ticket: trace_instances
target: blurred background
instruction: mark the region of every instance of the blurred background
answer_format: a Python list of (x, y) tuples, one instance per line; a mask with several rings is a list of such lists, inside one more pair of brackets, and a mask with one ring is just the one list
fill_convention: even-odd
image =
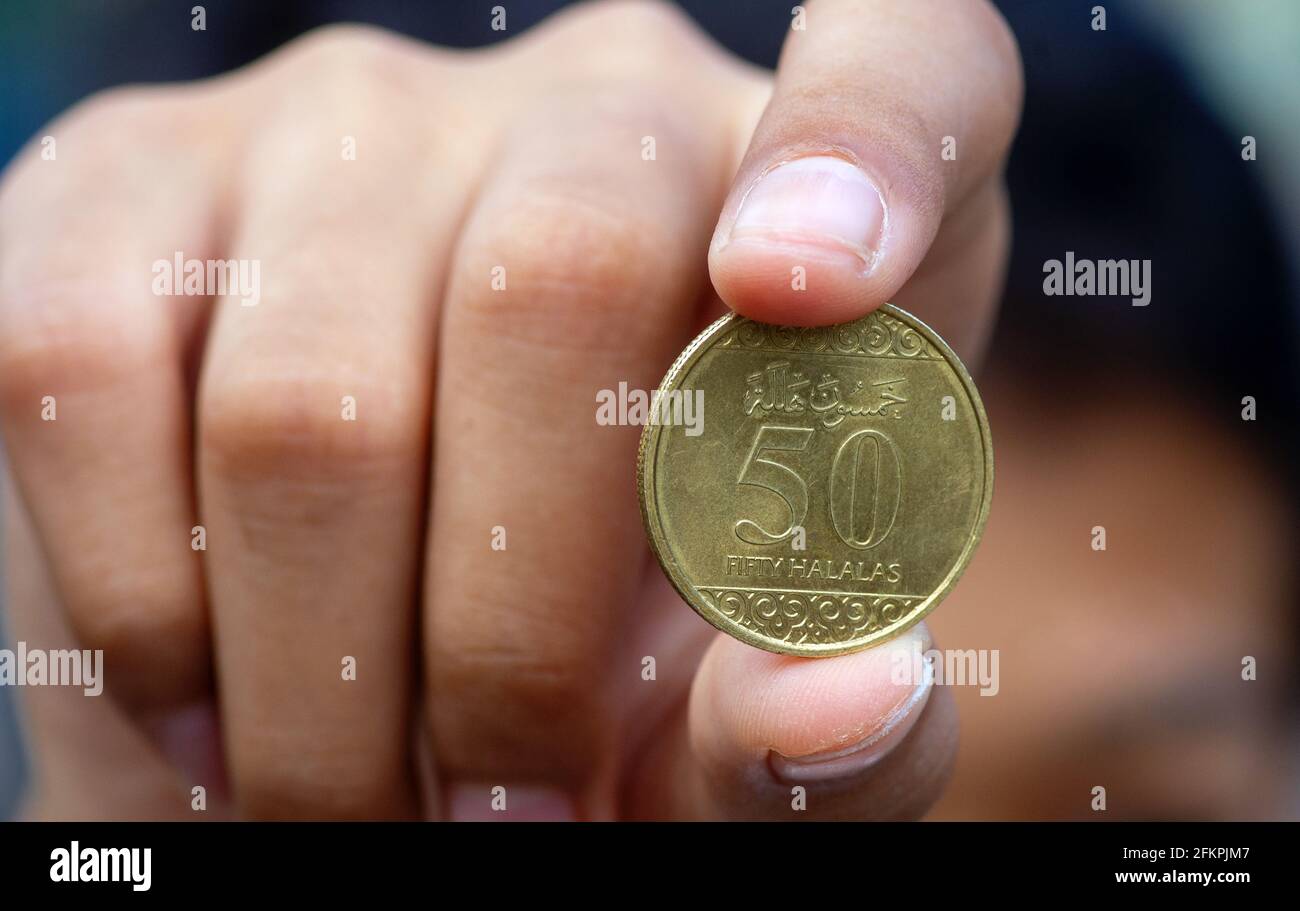
[[(1020, 43), (1028, 84), (1023, 124), (1008, 168), (1016, 230), (1004, 309), (979, 379), (996, 440), (998, 484), (985, 540), (962, 585), (930, 620), (939, 648), (999, 649), (1001, 681), (996, 697), (958, 687), (963, 739), (955, 780), (931, 816), (937, 819), (1162, 818), (1181, 819), (1300, 819), (1300, 578), (1300, 490), (1295, 471), (1300, 383), (1300, 4), (1289, 0), (1086, 0), (1000, 0)], [(367, 21), (441, 44), (474, 47), (515, 36), (565, 3), (504, 0), (511, 30), (493, 33), (489, 0), (434, 4), (407, 0), (207, 2), (207, 31), (190, 30), (190, 1), (6, 0), (0, 6), (0, 164), (57, 114), (98, 89), (127, 82), (183, 80), (213, 75), (255, 59), (311, 27), (335, 21)], [(774, 65), (795, 0), (712, 0), (681, 3), (718, 41), (757, 64)], [(1069, 251), (1079, 258), (1152, 260), (1151, 304), (1134, 308), (1127, 297), (1045, 297), (1043, 264)], [(26, 772), (14, 692), (0, 687), (0, 819), (13, 814)], [(1095, 786), (1107, 788), (1107, 813), (1089, 810)], [(1107, 551), (1090, 547), (1096, 525), (1107, 528)], [(1246, 656), (1258, 660), (1258, 680), (1241, 679)], [(1241, 419), (1245, 395), (1257, 401), (1257, 420)], [(1242, 159), (1245, 136), (1255, 137), (1257, 160)], [(1106, 30), (1093, 30), (1096, 5), (1105, 8)]]

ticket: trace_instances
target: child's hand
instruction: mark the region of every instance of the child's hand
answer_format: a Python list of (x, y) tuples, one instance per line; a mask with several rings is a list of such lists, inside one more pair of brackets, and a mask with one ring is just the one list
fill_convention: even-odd
[[(1020, 109), (1020, 62), (1007, 26), (983, 0), (820, 0), (789, 35), (776, 78), (729, 57), (672, 7), (642, 3), (585, 4), (496, 49), (454, 53), (362, 27), (318, 30), (248, 68), (205, 83), (115, 90), (84, 103), (43, 131), (58, 143), (56, 160), (43, 160), (39, 140), (17, 157), (0, 188), (0, 413), (19, 504), (11, 512), (12, 636), (34, 647), (104, 649), (107, 697), (50, 688), (29, 691), (39, 815), (190, 816), (192, 785), (218, 786), (202, 755), (203, 723), (178, 741), (179, 709), (216, 698), (233, 811), (254, 817), (898, 817), (922, 814), (942, 786), (956, 738), (948, 696), (890, 682), (893, 652), (926, 635), (924, 626), (882, 648), (833, 659), (797, 660), (763, 653), (714, 632), (672, 594), (647, 552), (635, 498), (636, 428), (596, 424), (598, 389), (650, 389), (720, 301), (762, 321), (813, 324), (852, 319), (890, 299), (927, 320), (968, 360), (976, 359), (991, 323), (1009, 237), (1001, 172)], [(256, 263), (258, 286), (213, 297), (156, 295), (154, 263), (183, 258)], [(152, 755), (142, 731), (169, 747), (185, 773), (177, 776)], [(493, 786), (505, 786), (507, 812), (492, 814)], [(806, 787), (807, 812), (792, 811), (792, 787)], [(643, 657), (655, 657), (655, 680), (643, 679)]]

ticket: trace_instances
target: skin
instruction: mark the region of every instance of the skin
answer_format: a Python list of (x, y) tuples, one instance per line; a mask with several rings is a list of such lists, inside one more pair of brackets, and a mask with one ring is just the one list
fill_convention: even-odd
[[(762, 320), (815, 326), (857, 317), (890, 300), (918, 314), (974, 366), (989, 332), (1009, 243), (1002, 169), (1019, 114), (1022, 78), (1013, 36), (983, 0), (821, 0), (807, 5), (807, 30), (791, 33), (775, 77), (732, 59), (671, 6), (642, 3), (583, 4), (496, 48), (460, 54), (362, 27), (314, 31), (248, 68), (199, 84), (118, 89), (87, 101), (42, 131), (59, 140), (57, 167), (26, 149), (0, 184), (0, 420), (9, 459), (13, 634), (34, 646), (103, 648), (111, 697), (94, 701), (54, 687), (24, 692), (35, 754), (34, 816), (190, 817), (190, 787), (209, 787), (213, 814), (261, 818), (910, 818), (932, 805), (952, 768), (957, 724), (951, 693), (892, 683), (890, 647), (815, 662), (768, 655), (718, 634), (682, 606), (647, 553), (630, 476), (639, 428), (599, 427), (592, 418), (597, 388), (653, 388), (682, 345), (725, 306)], [(782, 163), (821, 156), (844, 160), (873, 180), (885, 211), (868, 260), (816, 233), (740, 224), (746, 196)], [(190, 258), (260, 260), (261, 303), (152, 295), (150, 264), (179, 250)], [(507, 787), (508, 813), (490, 814), (491, 787)], [(58, 421), (39, 419), (44, 395), (57, 397)], [(340, 681), (341, 656), (356, 657), (357, 680)], [(206, 527), (207, 551), (190, 550), (191, 527)], [(339, 420), (344, 395), (356, 397), (358, 420)], [(356, 161), (339, 158), (342, 136), (357, 137)], [(817, 761), (867, 740), (871, 753)], [(488, 546), (496, 525), (509, 533), (505, 553)], [(807, 810), (792, 812), (793, 786), (807, 789)], [(793, 268), (806, 270), (808, 292), (791, 290)], [(640, 678), (645, 655), (656, 656), (656, 681)], [(506, 291), (491, 288), (495, 266), (506, 267)], [(956, 137), (956, 161), (941, 157), (946, 136)], [(655, 159), (642, 159), (643, 136), (655, 137)]]

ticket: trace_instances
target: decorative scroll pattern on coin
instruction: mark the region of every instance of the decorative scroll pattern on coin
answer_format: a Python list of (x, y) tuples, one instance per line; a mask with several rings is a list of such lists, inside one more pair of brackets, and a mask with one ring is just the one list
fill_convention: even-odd
[(818, 592), (802, 593), (717, 587), (698, 587), (699, 591), (709, 607), (741, 626), (777, 641), (794, 644), (846, 642), (895, 624), (906, 617), (922, 599), (918, 597)]
[(832, 327), (796, 327), (774, 326), (741, 319), (716, 343), (721, 348), (875, 356), (880, 357), (896, 357), (921, 360), (939, 360), (943, 357), (918, 331), (895, 317), (877, 311), (860, 320)]

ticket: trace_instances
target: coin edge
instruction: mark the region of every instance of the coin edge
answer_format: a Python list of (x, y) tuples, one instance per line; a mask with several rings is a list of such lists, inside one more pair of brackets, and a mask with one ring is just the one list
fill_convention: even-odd
[[(966, 544), (949, 572), (908, 621), (882, 636), (815, 649), (798, 646), (786, 646), (736, 624), (727, 625), (695, 602), (686, 589), (698, 592), (697, 588), (676, 571), (677, 562), (666, 545), (665, 537), (657, 526), (659, 509), (652, 485), (655, 469), (648, 455), (660, 437), (661, 425), (648, 421), (643, 429), (638, 446), (637, 473), (638, 496), (643, 525), (657, 561), (677, 594), (696, 613), (716, 629), (740, 641), (768, 652), (798, 657), (821, 658), (855, 653), (887, 643), (919, 623), (947, 598), (968, 567), (982, 539), (991, 508), (994, 480), (994, 471), (991, 428), (983, 401), (965, 364), (937, 332), (917, 316), (892, 304), (883, 304), (875, 312), (885, 313), (920, 331), (952, 366), (975, 410), (985, 464), (983, 493), (978, 513)], [(744, 318), (730, 311), (706, 327), (681, 352), (665, 374), (657, 389), (661, 394), (675, 388), (690, 366), (723, 328)], [(859, 322), (866, 316), (846, 322)]]

